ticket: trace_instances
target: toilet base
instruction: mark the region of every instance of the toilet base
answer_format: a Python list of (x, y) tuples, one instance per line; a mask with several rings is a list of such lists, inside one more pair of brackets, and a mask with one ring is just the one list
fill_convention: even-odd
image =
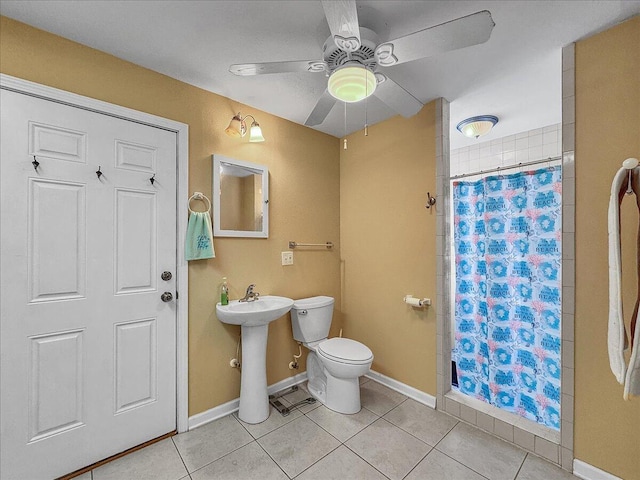
[(348, 379), (339, 378), (327, 375), (326, 399), (324, 403), (327, 408), (342, 414), (353, 414), (357, 413), (361, 410), (359, 377)]
[(327, 386), (326, 381), (327, 380), (324, 369), (319, 360), (315, 352), (310, 352), (307, 358), (307, 378), (308, 376), (307, 388), (310, 394), (318, 401), (323, 404), (325, 404), (326, 398), (326, 390)]
[(344, 414), (355, 414), (361, 410), (360, 388), (359, 377), (367, 373), (371, 366), (370, 362), (361, 365), (355, 364), (341, 364), (322, 357), (315, 351), (311, 351), (307, 358), (307, 372), (308, 380), (307, 387), (310, 394), (317, 400), (333, 411)]
[(310, 352), (307, 358), (307, 373), (308, 377), (307, 388), (310, 394), (318, 401), (323, 404), (328, 408), (339, 413), (348, 414), (354, 414), (359, 412), (361, 408), (360, 403), (360, 396), (359, 377), (348, 379), (339, 378), (329, 375), (315, 352)]

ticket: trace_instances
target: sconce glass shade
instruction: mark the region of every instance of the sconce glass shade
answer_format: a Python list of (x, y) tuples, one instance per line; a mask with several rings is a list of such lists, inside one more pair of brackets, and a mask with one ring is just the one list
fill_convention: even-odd
[(225, 130), (225, 133), (230, 136), (235, 137), (243, 137), (246, 133), (246, 125), (239, 113), (233, 117), (229, 125)]
[(266, 140), (265, 139), (262, 134), (261, 128), (258, 123), (254, 121), (251, 125), (250, 130), (250, 137), (249, 142), (263, 142)]
[(483, 115), (481, 116), (477, 116), (466, 119), (457, 124), (456, 129), (468, 138), (478, 138), (489, 133), (494, 126), (498, 123), (498, 117), (490, 115)]
[(360, 64), (347, 64), (335, 70), (331, 75), (328, 81), (328, 92), (335, 98), (341, 101), (349, 103), (359, 102), (374, 93), (377, 83), (374, 73)]

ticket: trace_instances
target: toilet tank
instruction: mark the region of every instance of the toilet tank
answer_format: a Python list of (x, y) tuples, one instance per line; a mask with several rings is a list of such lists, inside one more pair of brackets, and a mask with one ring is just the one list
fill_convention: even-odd
[(333, 297), (323, 296), (314, 297), (295, 300), (291, 312), (293, 336), (296, 341), (304, 343), (308, 343), (324, 339), (328, 337), (331, 324), (334, 304), (335, 301)]

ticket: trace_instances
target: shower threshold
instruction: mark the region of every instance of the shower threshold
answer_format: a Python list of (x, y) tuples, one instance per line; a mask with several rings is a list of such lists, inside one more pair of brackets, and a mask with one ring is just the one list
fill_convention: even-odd
[(479, 400), (454, 390), (451, 390), (445, 394), (445, 399), (449, 399), (492, 417), (508, 424), (526, 431), (534, 435), (559, 445), (561, 442), (561, 432), (537, 423)]

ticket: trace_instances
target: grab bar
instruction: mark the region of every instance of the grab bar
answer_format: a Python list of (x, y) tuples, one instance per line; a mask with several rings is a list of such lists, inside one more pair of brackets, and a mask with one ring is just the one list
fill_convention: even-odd
[(293, 249), (297, 247), (325, 247), (330, 250), (334, 246), (333, 242), (320, 243), (316, 244), (312, 243), (301, 243), (293, 241), (289, 241), (288, 245), (290, 249)]

